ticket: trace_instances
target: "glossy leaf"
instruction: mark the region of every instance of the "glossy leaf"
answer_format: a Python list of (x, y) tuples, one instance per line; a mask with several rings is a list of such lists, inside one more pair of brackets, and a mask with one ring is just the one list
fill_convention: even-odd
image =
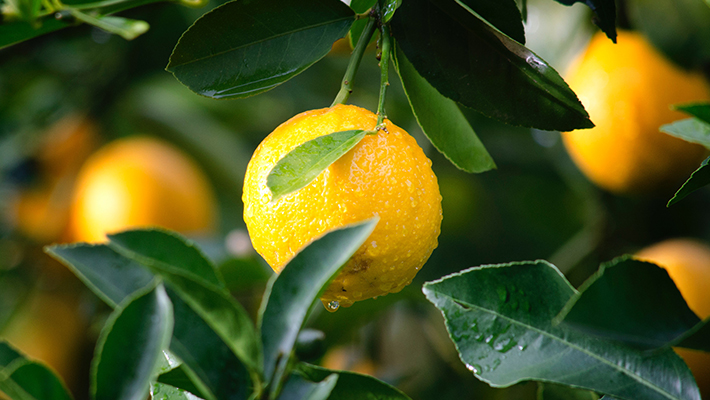
[(198, 400), (201, 399), (190, 392), (167, 384), (159, 383), (155, 383), (151, 388), (151, 399), (168, 400)]
[(326, 55), (336, 40), (346, 35), (354, 19), (354, 12), (339, 0), (262, 0), (258, 1), (232, 1), (216, 8), (198, 19), (183, 35), (173, 51), (167, 69), (182, 83), (197, 93), (213, 98), (246, 97), (267, 91), (295, 76)]
[(681, 200), (691, 193), (701, 188), (710, 184), (710, 157), (703, 161), (698, 169), (692, 173), (690, 177), (681, 187), (669, 201), (667, 206), (674, 204)]
[(434, 146), (438, 150), (457, 167), (467, 172), (476, 173), (496, 168), (495, 163), (455, 102), (444, 97), (424, 79), (417, 72), (401, 51), (395, 51), (395, 65), (411, 107), (419, 125)]
[(122, 256), (104, 244), (94, 245), (83, 243), (64, 245), (54, 245), (46, 247), (45, 251), (70, 269), (85, 285), (110, 306), (114, 308), (127, 297), (150, 284), (154, 276), (148, 269), (136, 262)]
[(341, 268), (368, 237), (377, 223), (377, 218), (329, 232), (303, 249), (290, 261), (267, 289), (260, 321), (260, 327), (264, 358), (264, 375), (269, 382), (276, 374), (277, 380), (283, 374), (297, 339), (298, 334), (306, 320), (309, 310)]
[(688, 118), (671, 123), (660, 127), (661, 131), (689, 142), (702, 145), (709, 149), (710, 149), (710, 124), (704, 122), (695, 118)]
[(157, 381), (160, 384), (185, 391), (189, 392), (197, 397), (204, 396), (195, 382), (196, 382), (194, 375), (186, 366), (182, 365), (158, 376)]
[(515, 0), (455, 0), (468, 11), (486, 21), (509, 37), (522, 44), (525, 44), (525, 34), (521, 14), (517, 7)]
[(172, 304), (161, 284), (148, 292), (129, 297), (126, 301), (117, 307), (102, 330), (98, 340), (92, 367), (91, 391), (94, 399), (100, 400), (119, 399), (127, 400), (145, 398), (149, 392), (150, 385), (157, 375), (157, 367), (163, 357), (163, 351), (168, 348), (172, 334), (173, 322)]
[(487, 24), (452, 0), (408, 0), (400, 7), (392, 20), (392, 32), (399, 46), (418, 73), (443, 95), (466, 106), (507, 123), (551, 130), (569, 130), (594, 126), (579, 100), (555, 70), (531, 51)]
[(710, 125), (710, 103), (703, 103), (679, 104), (673, 106), (673, 109), (681, 111), (706, 123)]
[(96, 16), (74, 9), (69, 9), (70, 14), (80, 21), (97, 27), (111, 33), (119, 35), (127, 40), (131, 40), (148, 31), (149, 27), (148, 23), (143, 21), (111, 16)]
[(610, 39), (615, 43), (617, 35), (616, 28), (616, 9), (615, 0), (557, 0), (559, 3), (570, 6), (578, 2), (586, 4), (593, 12), (595, 16), (594, 21), (607, 36)]
[(649, 352), (614, 341), (588, 335), (563, 325), (553, 326), (551, 321), (577, 292), (554, 266), (544, 261), (536, 261), (476, 267), (424, 284), (424, 294), (443, 312), (447, 328), (462, 360), (477, 377), (495, 387), (505, 387), (526, 380), (537, 380), (573, 386), (626, 399), (699, 399), (700, 395), (691, 373), (681, 359), (670, 349)]
[(4, 393), (12, 400), (72, 400), (71, 396), (61, 380), (56, 374), (43, 364), (29, 360), (16, 349), (3, 340), (0, 340), (0, 393)]
[(305, 142), (292, 150), (281, 159), (277, 163), (269, 173), (267, 177), (267, 184), (272, 194), (272, 203), (283, 196), (296, 191), (306, 186), (320, 175), (323, 171), (358, 144), (367, 135), (365, 130), (349, 130), (327, 134)]
[(299, 374), (292, 374), (286, 382), (278, 399), (281, 400), (327, 400), (338, 380), (338, 375), (334, 373), (319, 382), (313, 382), (306, 380)]
[(588, 333), (628, 343), (642, 348), (649, 349), (661, 347), (679, 338), (692, 329), (701, 321), (689, 308), (667, 271), (653, 263), (636, 260), (627, 255), (601, 265), (599, 271), (589, 278), (571, 298), (556, 318), (555, 323), (562, 323)]
[(329, 397), (330, 400), (357, 400), (366, 399), (389, 400), (410, 400), (409, 397), (394, 387), (373, 377), (356, 373), (344, 371), (335, 371), (304, 363), (299, 363), (296, 368), (299, 372), (308, 379), (316, 382), (321, 381), (335, 373), (338, 373), (338, 380)]
[(225, 287), (223, 279), (215, 266), (193, 242), (174, 232), (155, 228), (126, 231), (109, 235), (110, 246), (125, 256), (149, 267), (154, 266), (158, 269), (182, 275), (200, 282), (205, 282), (222, 288)]
[(401, 6), (403, 0), (382, 0), (383, 5), (381, 11), (382, 19), (385, 23), (389, 22), (394, 15), (395, 11)]

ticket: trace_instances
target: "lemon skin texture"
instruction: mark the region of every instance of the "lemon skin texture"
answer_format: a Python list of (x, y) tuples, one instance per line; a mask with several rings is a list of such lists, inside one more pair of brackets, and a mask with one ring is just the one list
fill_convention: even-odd
[(639, 34), (620, 30), (618, 37), (618, 44), (614, 44), (600, 32), (594, 36), (585, 52), (572, 65), (567, 81), (585, 107), (596, 126), (590, 129), (563, 133), (563, 141), (572, 159), (584, 174), (599, 187), (618, 194), (663, 193), (676, 189), (700, 164), (708, 152), (704, 147), (681, 140), (659, 131), (660, 126), (689, 116), (670, 109), (670, 105), (710, 99), (710, 87), (701, 75), (681, 70), (663, 57)]
[(442, 219), (441, 198), (436, 177), (431, 169), (431, 162), (410, 135), (386, 119), (386, 129), (366, 137), (304, 188), (271, 202), (271, 193), (266, 184), (268, 173), (278, 161), (297, 146), (311, 139), (334, 132), (357, 129), (370, 130), (375, 129), (377, 116), (369, 111), (352, 105), (337, 105), (331, 108), (308, 111), (295, 116), (278, 127), (259, 145), (248, 165), (243, 190), (244, 217), (254, 248), (276, 272), (280, 272), (288, 261), (305, 246), (329, 230), (377, 216), (379, 221), (372, 234), (347, 263), (322, 296), (324, 304), (334, 301), (346, 307), (357, 301), (399, 291), (411, 281), (436, 247)]
[[(710, 246), (698, 241), (683, 238), (666, 240), (646, 248), (635, 254), (636, 258), (653, 262), (666, 269), (689, 306), (702, 320), (710, 317)], [(699, 386), (703, 397), (710, 397), (710, 353), (678, 348), (674, 350), (681, 356), (688, 365), (693, 373)]]
[(158, 226), (190, 235), (205, 235), (214, 231), (217, 210), (215, 197), (207, 178), (189, 157), (168, 143), (150, 137), (134, 136), (109, 143), (89, 158), (79, 173), (70, 220), (73, 239), (77, 241), (94, 242), (105, 242), (105, 234), (132, 228)]

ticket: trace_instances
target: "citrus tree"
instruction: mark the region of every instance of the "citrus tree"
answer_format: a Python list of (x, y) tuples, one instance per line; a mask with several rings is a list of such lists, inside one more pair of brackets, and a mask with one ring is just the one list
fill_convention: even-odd
[[(247, 270), (219, 268), (196, 242), (159, 227), (110, 232), (105, 242), (50, 245), (45, 251), (70, 269), (111, 311), (100, 331), (91, 363), (90, 394), (93, 399), (242, 399), (409, 399), (408, 395), (386, 382), (366, 375), (310, 364), (309, 350), (323, 339), (308, 328), (311, 317), (320, 311), (359, 306), (357, 302), (404, 290), (436, 248), (442, 220), (440, 185), (421, 146), (384, 111), (392, 78), (397, 77), (416, 122), (430, 144), (457, 169), (473, 174), (497, 167), (466, 116), (470, 112), (507, 124), (542, 131), (564, 131), (568, 147), (598, 132), (622, 129), (594, 107), (591, 118), (578, 96), (612, 102), (626, 93), (585, 93), (607, 84), (583, 76), (574, 78), (575, 93), (554, 68), (525, 45), (526, 1), (414, 0), (234, 0), (206, 12), (184, 32), (173, 49), (166, 68), (180, 83), (201, 96), (217, 99), (253, 97), (282, 85), (326, 56), (336, 41), (346, 38), (353, 49), (330, 107), (304, 112), (279, 125), (255, 151), (244, 176), (244, 218), (255, 249), (276, 273), (270, 275), (255, 317), (229, 292), (236, 282), (249, 280)], [(440, 313), (459, 360), (471, 374), (492, 387), (509, 387), (525, 381), (540, 381), (539, 398), (700, 399), (700, 391), (692, 373), (673, 348), (710, 352), (706, 311), (684, 299), (688, 290), (662, 267), (669, 263), (640, 253), (639, 257), (623, 256), (602, 263), (597, 272), (576, 289), (556, 265), (543, 260), (489, 264), (465, 269), (425, 283), (422, 292)], [(0, 47), (84, 23), (130, 39), (147, 32), (147, 22), (112, 15), (153, 1), (74, 2), (19, 0), (4, 4)], [(709, 183), (710, 103), (677, 105), (692, 118), (649, 123), (654, 131), (660, 123), (664, 132), (694, 144), (692, 158), (682, 149), (668, 157), (686, 162), (676, 176), (659, 179), (676, 191), (669, 206)], [(638, 61), (666, 57), (689, 69), (708, 61), (710, 6), (700, 1), (685, 0), (681, 9), (694, 11), (683, 21), (664, 30), (638, 23), (667, 54), (632, 53)], [(0, 391), (12, 399), (69, 399), (72, 395), (51, 369), (4, 341), (0, 343)], [(594, 46), (610, 46), (630, 34), (616, 32), (617, 10), (614, 0), (586, 0), (602, 35), (594, 39)], [(355, 79), (361, 64), (375, 59), (379, 78), (375, 113), (346, 103), (360, 82)], [(630, 18), (650, 24), (676, 6), (643, 8), (642, 1), (630, 1)], [(195, 190), (179, 200), (182, 209), (199, 212), (208, 189)], [(167, 174), (156, 173), (158, 177), (147, 181), (141, 193), (170, 193)], [(708, 100), (707, 84), (696, 74), (689, 86), (698, 93), (669, 102)], [(696, 46), (677, 52), (667, 32), (683, 28)], [(158, 216), (179, 195), (154, 195), (151, 207)], [(202, 186), (205, 179), (186, 168), (178, 176)], [(622, 182), (609, 190), (647, 190), (646, 185)], [(157, 154), (142, 156), (136, 147), (124, 156), (142, 163)], [(166, 149), (169, 164), (182, 171), (181, 161)], [(197, 223), (188, 232), (212, 224), (210, 215)], [(591, 152), (592, 163), (606, 156), (604, 148)], [(629, 147), (645, 145), (652, 140), (635, 137)], [(110, 152), (107, 148), (88, 161), (89, 165)], [(376, 47), (375, 57), (365, 58), (373, 41)], [(635, 171), (652, 168), (630, 161)], [(612, 65), (603, 77), (614, 79)], [(651, 79), (653, 83), (667, 78), (665, 73)], [(169, 224), (140, 220), (139, 224)], [(92, 230), (100, 223), (83, 223)], [(209, 141), (210, 131), (198, 140)], [(568, 6), (577, 1), (557, 0)]]

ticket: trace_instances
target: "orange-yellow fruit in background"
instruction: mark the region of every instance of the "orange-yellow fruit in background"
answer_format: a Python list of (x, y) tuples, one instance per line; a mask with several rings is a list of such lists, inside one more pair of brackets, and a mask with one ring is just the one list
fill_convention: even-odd
[(377, 368), (376, 364), (369, 358), (362, 355), (355, 351), (355, 349), (345, 346), (340, 346), (330, 349), (324, 356), (322, 362), (323, 367), (333, 370), (340, 370), (349, 371), (372, 376), (376, 376)]
[(576, 61), (566, 79), (585, 107), (596, 126), (591, 129), (563, 133), (564, 144), (573, 160), (586, 176), (598, 186), (615, 193), (633, 193), (675, 190), (696, 169), (707, 154), (707, 150), (700, 145), (692, 144), (659, 131), (660, 126), (689, 116), (669, 109), (672, 104), (685, 103), (710, 99), (710, 89), (701, 74), (682, 70), (667, 60), (638, 33), (620, 31), (616, 46), (602, 32), (595, 35), (586, 51)]
[[(666, 269), (691, 309), (702, 319), (710, 317), (710, 246), (692, 239), (673, 239), (664, 241), (639, 251), (635, 257), (639, 259), (652, 262)], [(704, 397), (710, 396), (710, 353), (677, 348), (676, 352), (686, 361), (694, 375)]]
[(376, 216), (380, 218), (376, 228), (327, 289), (321, 299), (326, 304), (336, 300), (341, 306), (350, 306), (353, 302), (399, 291), (411, 281), (436, 247), (442, 218), (439, 188), (429, 160), (413, 138), (403, 130), (385, 119), (387, 129), (367, 136), (351, 150), (330, 166), (308, 185), (271, 203), (271, 193), (266, 184), (267, 176), (276, 163), (294, 148), (307, 141), (329, 133), (356, 129), (371, 130), (375, 128), (377, 117), (370, 111), (351, 105), (336, 105), (335, 107), (308, 111), (295, 116), (278, 127), (258, 146), (247, 168), (243, 190), (244, 217), (254, 248), (278, 272), (302, 248), (327, 231)]
[(82, 168), (78, 177), (71, 213), (71, 232), (75, 241), (100, 242), (105, 240), (105, 234), (137, 227), (158, 226), (188, 234), (205, 234), (214, 230), (216, 217), (216, 203), (214, 194), (207, 178), (195, 162), (180, 150), (163, 141), (151, 137), (135, 136), (112, 142), (93, 154)]

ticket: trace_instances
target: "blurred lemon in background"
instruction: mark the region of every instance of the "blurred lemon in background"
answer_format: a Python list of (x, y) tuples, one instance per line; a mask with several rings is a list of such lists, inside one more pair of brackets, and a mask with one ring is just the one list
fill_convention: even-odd
[(615, 193), (634, 193), (675, 190), (696, 169), (707, 154), (707, 150), (699, 145), (689, 143), (659, 131), (660, 126), (688, 116), (669, 108), (674, 104), (710, 99), (710, 89), (701, 74), (681, 70), (657, 52), (641, 34), (619, 30), (618, 44), (614, 44), (600, 32), (593, 37), (586, 51), (573, 64), (567, 79), (570, 86), (578, 95), (596, 126), (591, 129), (563, 133), (564, 143), (572, 159), (587, 177), (598, 186)]
[(90, 157), (82, 168), (77, 179), (70, 219), (70, 230), (74, 241), (100, 242), (105, 240), (105, 234), (136, 227), (159, 226), (186, 234), (199, 235), (215, 231), (217, 207), (214, 193), (208, 179), (195, 162), (180, 150), (165, 142), (151, 137), (135, 136), (114, 141), (102, 148)]

